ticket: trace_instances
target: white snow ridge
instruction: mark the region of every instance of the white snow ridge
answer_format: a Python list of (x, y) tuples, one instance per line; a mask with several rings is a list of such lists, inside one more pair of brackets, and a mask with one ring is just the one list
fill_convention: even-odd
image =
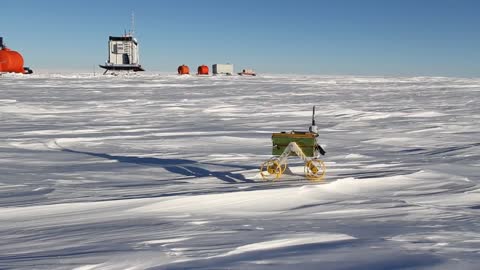
[[(394, 78), (322, 76), (182, 77), (146, 73), (132, 76), (92, 76), (85, 74), (60, 75), (2, 76), (0, 80), (0, 114), (2, 121), (0, 148), (0, 269), (64, 269), (87, 270), (122, 269), (343, 269), (478, 269), (480, 259), (480, 79), (440, 78)], [(293, 173), (275, 182), (264, 182), (259, 175), (259, 165), (271, 157), (271, 132), (307, 130), (313, 105), (318, 107), (316, 120), (322, 145), (326, 150), (327, 173), (324, 182), (312, 183), (303, 178), (303, 163), (292, 157), (288, 163)]]

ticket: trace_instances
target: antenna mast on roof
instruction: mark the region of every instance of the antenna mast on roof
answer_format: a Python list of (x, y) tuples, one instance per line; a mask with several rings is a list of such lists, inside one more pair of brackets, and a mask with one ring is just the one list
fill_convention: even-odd
[(132, 10), (131, 21), (131, 26), (130, 35), (133, 37), (135, 33), (135, 18), (134, 13)]

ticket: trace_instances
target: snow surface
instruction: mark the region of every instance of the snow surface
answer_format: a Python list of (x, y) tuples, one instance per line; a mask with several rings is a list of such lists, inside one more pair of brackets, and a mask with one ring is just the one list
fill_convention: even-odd
[[(0, 269), (73, 269), (77, 270), (122, 269), (478, 269), (480, 252), (480, 79), (310, 76), (205, 77), (150, 74), (121, 76), (93, 76), (86, 74), (52, 74), (25, 76), (3, 74), (0, 78), (0, 150)], [(287, 175), (276, 183), (262, 181), (258, 173), (258, 166), (271, 156), (271, 132), (308, 129), (312, 105), (317, 105), (317, 119), (322, 145), (326, 150), (327, 177), (322, 183), (310, 183), (302, 177), (303, 163), (291, 157), (289, 166), (296, 175)]]

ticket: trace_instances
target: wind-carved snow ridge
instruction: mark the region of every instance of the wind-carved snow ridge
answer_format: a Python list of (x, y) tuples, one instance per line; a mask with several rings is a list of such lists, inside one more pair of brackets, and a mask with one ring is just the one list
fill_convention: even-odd
[(287, 234), (284, 239), (267, 241), (241, 246), (221, 256), (225, 256), (236, 255), (250, 252), (271, 251), (276, 250), (274, 249), (289, 248), (307, 245), (329, 243), (333, 243), (351, 240), (356, 238), (347, 235), (337, 234), (307, 234), (305, 235), (295, 235), (289, 238)]
[[(477, 269), (480, 262), (480, 196), (479, 177), (480, 146), (479, 105), (480, 79), (413, 77), (374, 77), (279, 75), (196, 77), (147, 73), (116, 76), (94, 76), (90, 74), (34, 74), (30, 76), (3, 75), (0, 81), (0, 114), (2, 121), (0, 148), (0, 269), (291, 269)], [(292, 156), (288, 164), (292, 173), (272, 183), (262, 181), (258, 173), (260, 164), (271, 157), (271, 132), (308, 130), (313, 105), (317, 107), (320, 142), (328, 154), (322, 158), (328, 167), (324, 182), (310, 183), (303, 176), (303, 162)]]

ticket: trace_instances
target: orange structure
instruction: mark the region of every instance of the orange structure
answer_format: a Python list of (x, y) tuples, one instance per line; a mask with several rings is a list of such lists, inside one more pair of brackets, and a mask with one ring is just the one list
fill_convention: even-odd
[(181, 75), (186, 75), (190, 74), (190, 70), (188, 66), (184, 65), (182, 65), (178, 67), (178, 74)]
[(24, 73), (24, 66), (23, 68), (24, 62), (23, 57), (17, 52), (16, 52), (5, 47), (0, 50), (0, 72)]
[(0, 72), (19, 73), (27, 73), (26, 68), (24, 68), (24, 60), (21, 54), (15, 51), (8, 49), (3, 43), (3, 38), (0, 37)]
[(202, 65), (198, 67), (198, 71), (197, 75), (207, 75), (209, 74), (209, 70), (208, 66), (204, 65)]

